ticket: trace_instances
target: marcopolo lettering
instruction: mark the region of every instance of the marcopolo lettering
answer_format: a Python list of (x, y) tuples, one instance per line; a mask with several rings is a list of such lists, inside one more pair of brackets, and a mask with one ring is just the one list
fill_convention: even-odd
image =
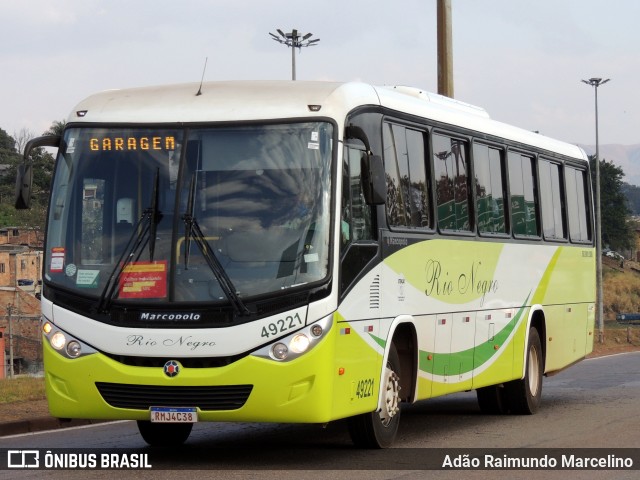
[(167, 321), (182, 320), (195, 321), (200, 320), (202, 314), (198, 313), (175, 312), (169, 313), (162, 313), (140, 312), (140, 320), (169, 320)]

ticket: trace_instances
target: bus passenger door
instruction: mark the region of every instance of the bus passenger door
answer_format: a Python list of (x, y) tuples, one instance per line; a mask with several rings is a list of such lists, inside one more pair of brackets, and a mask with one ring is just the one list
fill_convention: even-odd
[(375, 339), (385, 335), (380, 330), (381, 288), (379, 271), (375, 271), (379, 250), (373, 213), (376, 209), (365, 202), (361, 179), (361, 158), (365, 153), (361, 149), (345, 147), (342, 169), (343, 183), (341, 198), (340, 239), (340, 305), (338, 309), (338, 334), (336, 346), (336, 370), (341, 372), (334, 385), (333, 401), (334, 417), (345, 417), (375, 409), (378, 397), (377, 393), (383, 356), (379, 353), (380, 346)]

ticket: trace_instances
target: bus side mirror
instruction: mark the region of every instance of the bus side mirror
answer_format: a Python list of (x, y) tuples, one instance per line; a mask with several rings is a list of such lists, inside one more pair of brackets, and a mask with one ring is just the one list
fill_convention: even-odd
[(15, 202), (15, 209), (26, 209), (30, 208), (31, 196), (32, 190), (33, 170), (31, 164), (25, 163), (18, 165), (16, 179)]
[(30, 208), (32, 190), (33, 174), (33, 168), (29, 158), (32, 150), (41, 147), (50, 147), (59, 148), (61, 141), (61, 136), (57, 135), (47, 135), (29, 140), (25, 147), (23, 157), (23, 163), (17, 167), (15, 197), (15, 209), (26, 209)]
[(361, 178), (363, 191), (366, 203), (370, 205), (381, 205), (386, 203), (386, 187), (384, 167), (381, 156), (365, 154), (361, 160)]

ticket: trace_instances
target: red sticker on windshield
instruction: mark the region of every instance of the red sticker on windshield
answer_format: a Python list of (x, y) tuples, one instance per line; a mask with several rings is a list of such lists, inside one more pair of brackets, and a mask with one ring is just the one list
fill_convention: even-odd
[(59, 273), (63, 271), (64, 266), (65, 248), (63, 247), (55, 247), (51, 249), (50, 273)]
[(155, 261), (153, 262), (133, 262), (129, 264), (124, 268), (120, 278), (119, 293), (119, 298), (162, 298), (166, 297), (167, 283), (167, 261)]

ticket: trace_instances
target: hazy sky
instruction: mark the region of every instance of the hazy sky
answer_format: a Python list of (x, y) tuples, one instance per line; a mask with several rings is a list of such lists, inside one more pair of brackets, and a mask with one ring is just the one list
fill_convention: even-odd
[[(233, 0), (0, 0), (0, 127), (12, 135), (24, 128), (39, 135), (55, 120), (65, 119), (75, 104), (89, 94), (106, 89), (181, 82), (199, 81), (208, 56), (205, 80), (256, 79), (291, 79), (291, 50), (271, 39), (268, 32), (298, 30), (321, 39), (318, 45), (296, 54), (298, 80), (362, 81), (377, 85), (411, 85), (437, 92), (436, 33), (436, 0)], [(599, 91), (600, 143), (640, 144), (640, 95), (637, 90), (640, 77), (640, 2), (636, 0), (452, 0), (455, 98), (484, 107), (493, 118), (573, 143), (594, 144), (594, 89), (579, 81), (592, 77), (612, 78)]]

